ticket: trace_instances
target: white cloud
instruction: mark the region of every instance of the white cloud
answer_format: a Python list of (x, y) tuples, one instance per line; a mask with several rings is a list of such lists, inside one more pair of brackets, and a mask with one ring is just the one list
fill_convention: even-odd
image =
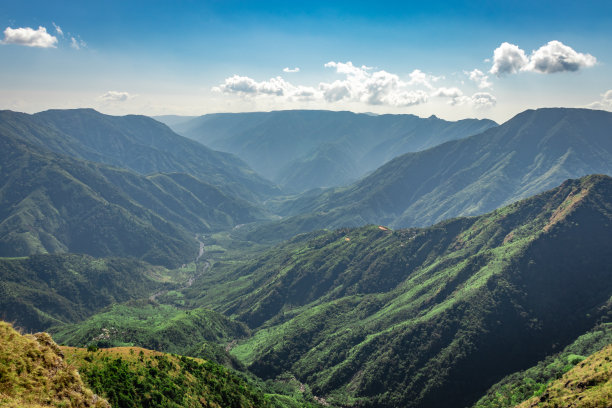
[(432, 82), (436, 82), (444, 78), (441, 76), (434, 76), (423, 72), (418, 69), (414, 69), (409, 75), (411, 79), (408, 83), (408, 85), (421, 85), (427, 87), (425, 88), (434, 89)]
[(64, 35), (64, 34), (60, 26), (53, 22), (54, 23), (52, 23), (55, 29), (57, 35), (61, 36), (62, 38)]
[(4, 36), (3, 44), (13, 44), (31, 47), (50, 48), (55, 48), (58, 40), (55, 36), (48, 34), (45, 27), (40, 26), (37, 30), (35, 30), (29, 27), (12, 29), (13, 28), (7, 27), (4, 31)]
[(471, 102), (472, 106), (476, 109), (487, 109), (491, 108), (495, 106), (497, 102), (496, 98), (492, 94), (485, 92), (481, 92), (471, 95)]
[(269, 80), (259, 82), (249, 77), (235, 75), (225, 79), (224, 83), (218, 86), (213, 88), (213, 91), (231, 94), (237, 94), (248, 97), (267, 96), (285, 97), (289, 99), (308, 100), (314, 97), (318, 93), (313, 87), (296, 86), (286, 81), (281, 77), (276, 77)]
[(559, 72), (573, 72), (585, 67), (591, 67), (595, 65), (597, 61), (595, 57), (589, 54), (580, 53), (559, 41), (554, 40), (534, 51), (527, 57), (524, 50), (521, 49), (516, 45), (505, 42), (500, 45), (494, 52), (493, 65), (489, 72), (498, 76), (515, 73), (522, 71), (543, 73), (547, 74)]
[(601, 99), (586, 106), (589, 108), (594, 109), (612, 110), (612, 88), (601, 95)]
[(469, 78), (469, 79), (477, 84), (478, 88), (483, 89), (489, 88), (493, 85), (492, 84), (489, 80), (488, 82), (488, 76), (478, 69), (475, 69), (471, 71), (464, 71), (464, 72)]
[(372, 105), (411, 106), (427, 102), (428, 98), (427, 92), (417, 89), (410, 89), (414, 85), (421, 85), (431, 89), (431, 82), (439, 78), (415, 70), (410, 74), (410, 82), (403, 81), (396, 75), (383, 70), (371, 72), (374, 68), (363, 65), (359, 67), (354, 65), (350, 61), (345, 63), (330, 61), (324, 65), (329, 68), (335, 68), (337, 73), (347, 76), (344, 80), (337, 80), (331, 83), (321, 83), (318, 88), (323, 91), (325, 100), (332, 102), (343, 100), (357, 101)]
[(570, 47), (558, 41), (550, 41), (547, 44), (532, 52), (529, 63), (525, 68), (526, 71), (533, 71), (543, 73), (550, 73), (570, 71), (576, 71), (581, 68), (586, 67), (592, 67), (597, 61), (595, 57), (589, 54), (585, 54), (577, 52)]
[(518, 72), (527, 65), (529, 61), (524, 51), (516, 45), (504, 42), (498, 48), (494, 50), (493, 65), (489, 72), (494, 75), (501, 76)]
[(85, 48), (87, 46), (86, 42), (85, 42), (79, 38), (78, 41), (75, 37), (71, 37), (71, 45), (70, 45), (73, 49), (80, 50), (81, 48)]
[(99, 99), (100, 99), (107, 102), (122, 102), (126, 101), (135, 97), (134, 95), (131, 95), (127, 92), (111, 91), (109, 91), (99, 97)]
[(476, 109), (480, 110), (490, 108), (496, 105), (496, 99), (491, 93), (481, 92), (476, 93), (471, 96), (465, 96), (461, 90), (455, 87), (447, 88), (442, 87), (436, 90), (432, 93), (432, 97), (445, 97), (450, 98), (449, 105), (469, 105)]
[[(428, 74), (416, 69), (409, 74), (407, 79), (402, 79), (399, 75), (363, 65), (358, 67), (351, 62), (340, 62), (330, 61), (323, 66), (331, 68), (342, 77), (331, 82), (320, 82), (317, 87), (313, 87), (293, 84), (279, 76), (268, 80), (259, 81), (246, 76), (234, 75), (225, 79), (223, 83), (213, 88), (215, 92), (237, 95), (246, 98), (266, 98), (278, 101), (317, 101), (323, 103), (358, 103), (375, 106), (405, 107), (427, 103), (431, 97), (450, 98), (449, 105), (467, 105), (477, 108), (495, 105), (495, 98), (487, 93), (477, 93), (472, 96), (465, 96), (459, 88), (434, 87), (435, 83), (444, 78)], [(480, 82), (486, 82), (487, 76), (478, 70)]]
[(300, 68), (298, 67), (293, 68), (285, 67), (283, 70), (283, 72), (290, 73), (296, 73), (300, 71)]

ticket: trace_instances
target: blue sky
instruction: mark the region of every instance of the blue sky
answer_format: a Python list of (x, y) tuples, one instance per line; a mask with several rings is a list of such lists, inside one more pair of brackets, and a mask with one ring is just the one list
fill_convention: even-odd
[(105, 113), (177, 114), (194, 115), (212, 112), (307, 108), (386, 113), (411, 113), (423, 116), (434, 114), (444, 118), (488, 117), (501, 122), (527, 108), (550, 106), (612, 108), (612, 46), (612, 1), (505, 1), (392, 2), (270, 1), (171, 1), (4, 2), (0, 9), (2, 74), (0, 78), (0, 108), (31, 112), (54, 108), (93, 107)]

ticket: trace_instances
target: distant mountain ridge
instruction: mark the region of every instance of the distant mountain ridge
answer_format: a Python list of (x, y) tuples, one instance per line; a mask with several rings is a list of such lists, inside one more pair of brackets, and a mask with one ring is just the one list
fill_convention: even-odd
[(162, 172), (180, 172), (189, 174), (207, 183), (223, 188), (227, 194), (232, 194), (245, 199), (256, 201), (277, 193), (275, 186), (257, 175), (242, 161), (231, 154), (214, 151), (196, 142), (178, 135), (165, 125), (148, 117), (135, 115), (119, 116), (104, 115), (92, 109), (72, 109), (70, 110), (49, 110), (31, 115), (9, 111), (0, 111), (0, 132), (24, 139), (60, 154), (129, 169), (145, 175)]
[(399, 227), (429, 225), (452, 217), (480, 214), (551, 188), (565, 180), (595, 173), (612, 174), (612, 113), (585, 109), (547, 108), (522, 112), (502, 125), (468, 138), (448, 142), (425, 151), (405, 154), (387, 163), (365, 178), (347, 187), (326, 190), (318, 194), (311, 194), (283, 204), (278, 210), (283, 215), (296, 216), (280, 222), (290, 225), (306, 224), (309, 229), (363, 225), (371, 222)]
[(76, 252), (100, 257), (107, 256), (137, 257), (155, 264), (176, 265), (192, 260), (197, 254), (197, 244), (193, 237), (194, 233), (232, 227), (237, 224), (252, 221), (265, 216), (262, 211), (248, 202), (227, 196), (218, 189), (186, 174), (159, 174), (147, 177), (130, 171), (59, 155), (44, 148), (0, 130), (0, 248), (0, 256), (24, 256), (41, 253)]
[(180, 122), (168, 122), (175, 131), (215, 149), (234, 153), (262, 175), (280, 184), (287, 190), (302, 191), (318, 187), (338, 186), (356, 180), (394, 157), (407, 152), (423, 150), (443, 142), (476, 134), (496, 125), (494, 121), (470, 119), (450, 122), (435, 117), (423, 118), (412, 115), (379, 115), (359, 114), (343, 111), (291, 110), (285, 111), (211, 114)]

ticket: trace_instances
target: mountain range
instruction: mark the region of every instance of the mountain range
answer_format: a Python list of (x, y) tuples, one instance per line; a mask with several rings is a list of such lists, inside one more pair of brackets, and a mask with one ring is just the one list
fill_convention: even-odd
[[(21, 349), (0, 348), (0, 404), (39, 406), (79, 387), (79, 405), (147, 406), (394, 407), (478, 407), (553, 406), (565, 400), (609, 402), (608, 344), (612, 341), (612, 137), (612, 113), (582, 109), (551, 108), (525, 111), (500, 126), (490, 121), (446, 121), (402, 115), (359, 115), (346, 112), (306, 111), (208, 115), (198, 118), (162, 117), (176, 128), (207, 129), (207, 136), (257, 156), (283, 190), (257, 174), (244, 158), (219, 152), (177, 134), (159, 122), (143, 116), (113, 117), (89, 109), (48, 111), (30, 115), (2, 110), (0, 119), (0, 317), (26, 330), (48, 330), (56, 341), (84, 348), (58, 347), (46, 333), (23, 339), (1, 321), (0, 332)], [(17, 376), (40, 391), (35, 395), (5, 379)], [(343, 187), (305, 189), (343, 183), (362, 171), (368, 174)], [(33, 365), (42, 375), (26, 381)], [(81, 378), (64, 368), (78, 366)], [(61, 373), (66, 382), (56, 381), (55, 373)]]
[(403, 153), (423, 150), (449, 140), (457, 139), (479, 133), (496, 125), (494, 121), (470, 119), (451, 122), (434, 117), (422, 118), (412, 115), (375, 115), (344, 112), (307, 110), (282, 111), (227, 114), (211, 114), (179, 121), (175, 118), (159, 117), (178, 133), (200, 142), (212, 148), (236, 154), (260, 174), (282, 186), (285, 190), (299, 192), (314, 188), (344, 185), (359, 178), (393, 158)]
[(0, 111), (0, 134), (21, 138), (59, 154), (128, 169), (144, 175), (156, 173), (184, 173), (189, 174), (207, 183), (222, 188), (226, 194), (232, 194), (247, 200), (256, 201), (277, 193), (275, 186), (257, 175), (242, 161), (231, 154), (214, 151), (173, 132), (166, 126), (146, 116), (130, 115), (120, 117), (102, 114), (92, 109), (74, 109), (70, 110), (50, 110), (31, 115), (9, 111)]
[(566, 179), (580, 177), (590, 174), (612, 174), (612, 141), (609, 130), (612, 126), (612, 113), (585, 109), (569, 109), (556, 108), (525, 111), (501, 125), (474, 136), (445, 143), (422, 152), (410, 153), (395, 158), (364, 178), (349, 186), (308, 193), (280, 204), (274, 211), (289, 218), (255, 231), (251, 236), (276, 236), (287, 238), (295, 233), (322, 228), (334, 228), (375, 223), (396, 227), (425, 226), (453, 217), (481, 214), (554, 187)]

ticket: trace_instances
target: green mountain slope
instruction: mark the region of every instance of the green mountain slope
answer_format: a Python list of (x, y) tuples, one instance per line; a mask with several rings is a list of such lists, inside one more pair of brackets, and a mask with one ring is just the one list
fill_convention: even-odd
[[(461, 138), (479, 133), (496, 125), (493, 121), (472, 119), (450, 122), (433, 117), (425, 119), (412, 115), (370, 115), (347, 112), (291, 110), (283, 111), (228, 114), (211, 114), (171, 125), (177, 132), (216, 149), (236, 154), (258, 172), (268, 178), (280, 183), (288, 190), (303, 191), (310, 188), (345, 184), (361, 177), (394, 157), (407, 152), (422, 150), (450, 140)], [(329, 172), (320, 171), (321, 160), (325, 160)], [(305, 173), (310, 177), (300, 177), (299, 172)]]
[(184, 294), (196, 304), (207, 304), (248, 324), (255, 334), (232, 349), (232, 353), (258, 375), (268, 379), (287, 371), (312, 387), (314, 393), (338, 404), (380, 407), (433, 407), (466, 406), (475, 402), (491, 385), (509, 373), (529, 367), (590, 329), (603, 315), (612, 295), (612, 246), (612, 179), (605, 176), (591, 176), (578, 180), (570, 180), (555, 189), (479, 217), (454, 219), (427, 228), (391, 231), (377, 226), (302, 235), (250, 262), (238, 266), (225, 263), (214, 267), (210, 273), (220, 276), (218, 287), (193, 287)]
[(609, 407), (612, 400), (612, 344), (580, 363), (561, 378), (548, 386), (543, 392), (541, 396), (537, 396), (517, 406), (517, 408), (527, 408), (544, 407), (548, 408), (561, 407), (576, 407), (604, 408)]
[(197, 245), (192, 233), (226, 228), (265, 217), (261, 210), (245, 201), (228, 196), (216, 188), (188, 175), (182, 174), (159, 174), (145, 177), (129, 171), (61, 156), (17, 138), (0, 133), (0, 256), (25, 256), (38, 253), (74, 252), (100, 256), (134, 256), (157, 264), (176, 265), (193, 259), (197, 253)]
[(254, 201), (276, 193), (275, 187), (269, 182), (256, 175), (245, 163), (231, 154), (214, 151), (196, 142), (178, 135), (161, 123), (145, 116), (130, 115), (121, 117), (105, 115), (91, 109), (75, 109), (73, 110), (50, 110), (31, 115), (8, 111), (0, 111), (0, 133), (19, 137), (63, 155), (107, 164), (128, 169), (145, 175), (158, 172), (169, 173), (179, 172), (189, 174), (207, 183), (220, 187), (225, 191), (241, 198)]
[[(511, 374), (503, 379), (488, 390), (486, 395), (475, 404), (473, 408), (511, 408), (533, 397), (540, 397), (544, 396), (549, 385), (561, 378), (564, 374), (583, 361), (589, 356), (598, 352), (612, 343), (612, 323), (599, 325), (577, 339), (560, 353), (549, 356), (541, 361), (537, 365), (526, 370)], [(609, 404), (610, 399), (606, 400)]]
[(316, 225), (320, 228), (362, 225), (368, 223), (378, 223), (399, 227), (429, 225), (452, 217), (480, 214), (554, 187), (566, 179), (597, 173), (612, 174), (612, 140), (608, 130), (612, 125), (612, 113), (585, 109), (554, 108), (525, 111), (501, 125), (469, 138), (449, 142), (425, 151), (403, 155), (382, 166), (370, 175), (348, 187), (328, 190), (318, 195), (311, 194), (280, 206), (277, 210), (283, 215), (296, 215), (296, 219), (282, 221), (292, 224)]
[(67, 345), (83, 347), (90, 345), (101, 347), (137, 346), (165, 352), (211, 358), (208, 353), (217, 353), (222, 360), (225, 356), (216, 345), (225, 346), (231, 342), (246, 337), (250, 334), (249, 330), (243, 323), (234, 321), (214, 311), (201, 308), (189, 310), (181, 310), (171, 306), (158, 304), (154, 302), (140, 301), (119, 305), (115, 305), (110, 309), (97, 314), (84, 321), (74, 324), (63, 325), (50, 328), (49, 331), (57, 341)]
[(167, 273), (162, 267), (154, 267), (143, 262), (132, 259), (111, 258), (107, 259), (96, 259), (89, 256), (88, 255), (37, 255), (26, 258), (10, 259), (0, 259), (0, 316), (29, 331), (45, 330), (52, 325), (80, 321), (109, 305), (147, 296), (162, 286)]

